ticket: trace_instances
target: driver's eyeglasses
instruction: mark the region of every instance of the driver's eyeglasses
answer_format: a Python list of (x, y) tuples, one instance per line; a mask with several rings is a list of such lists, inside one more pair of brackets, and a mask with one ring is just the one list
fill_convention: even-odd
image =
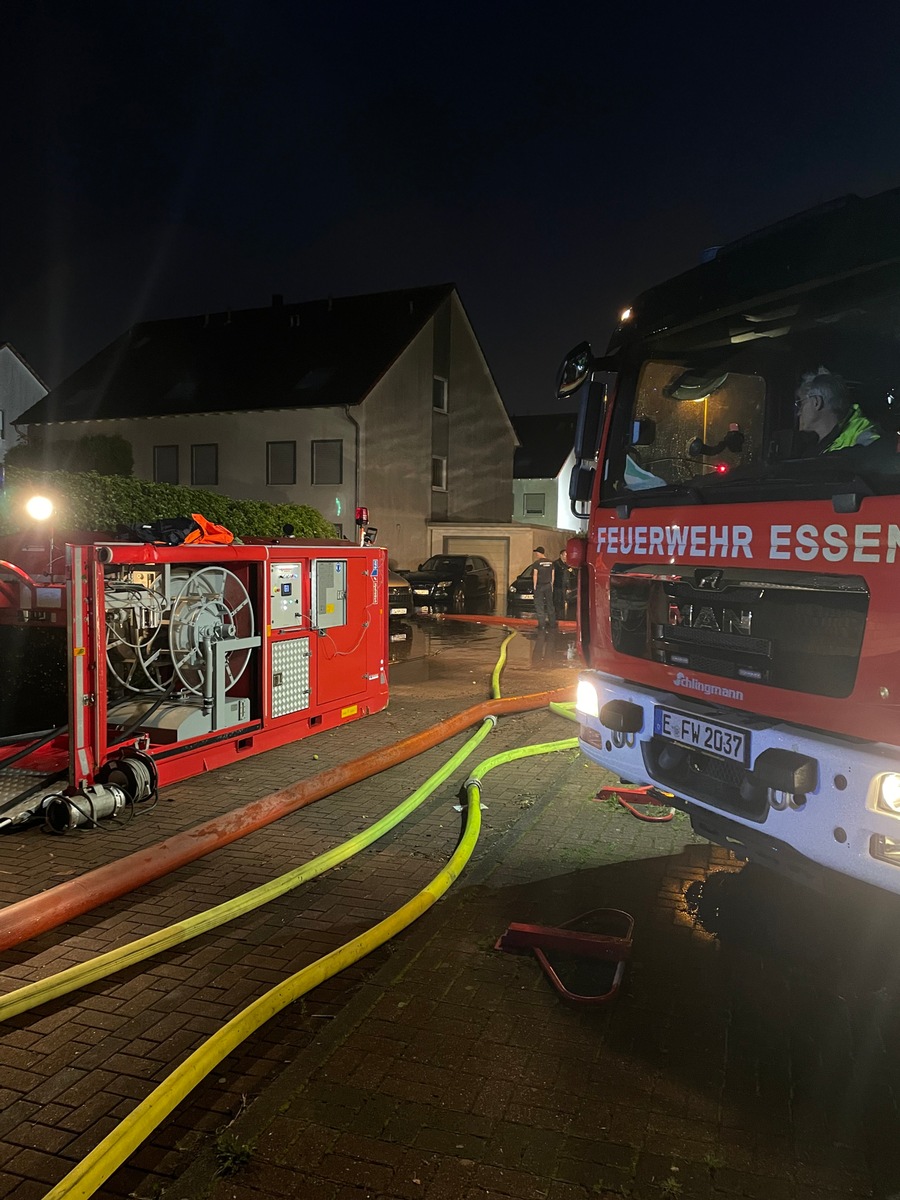
[(795, 413), (799, 413), (805, 400), (816, 398), (821, 399), (823, 398), (822, 393), (814, 391), (807, 391), (795, 399), (794, 406)]

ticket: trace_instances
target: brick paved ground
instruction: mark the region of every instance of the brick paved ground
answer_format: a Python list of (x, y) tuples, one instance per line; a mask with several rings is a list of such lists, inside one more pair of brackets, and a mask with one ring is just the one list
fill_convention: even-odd
[[(592, 804), (597, 773), (570, 753), (499, 769), (487, 778), (483, 835), (470, 866), (446, 898), (396, 941), (277, 1016), (205, 1081), (98, 1195), (245, 1200), (280, 1197), (488, 1200), (492, 1197), (604, 1198), (891, 1196), (900, 1192), (900, 1143), (896, 1105), (899, 970), (894, 898), (854, 893), (817, 897), (732, 862), (725, 853), (697, 842), (682, 818), (661, 827), (640, 824), (612, 805)], [(0, 1196), (36, 1200), (209, 1033), (265, 989), (397, 907), (440, 869), (456, 842), (456, 782), (444, 788), (403, 827), (339, 870), (213, 933), (0, 1028)], [(482, 698), (501, 635), (496, 631), (446, 631), (440, 652), (395, 674), (390, 712), (172, 789), (157, 809), (125, 829), (53, 839), (31, 832), (0, 841), (0, 899), (12, 900), (396, 738)], [(150, 931), (283, 872), (347, 836), (404, 797), (464, 739), (308, 809), (0, 958), (3, 991)], [(556, 998), (531, 957), (496, 953), (492, 943), (511, 920), (561, 922), (600, 905), (625, 908), (635, 916), (635, 954), (618, 1001), (602, 1009), (573, 1009)], [(512, 643), (503, 692), (513, 695), (572, 680), (572, 671), (545, 659), (542, 645), (522, 636)], [(547, 713), (506, 718), (477, 755), (570, 734), (574, 728)]]

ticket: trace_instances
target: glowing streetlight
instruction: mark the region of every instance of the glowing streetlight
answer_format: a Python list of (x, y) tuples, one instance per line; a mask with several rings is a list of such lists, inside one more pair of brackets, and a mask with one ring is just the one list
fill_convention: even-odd
[(37, 495), (30, 498), (25, 505), (25, 511), (31, 519), (42, 522), (48, 520), (53, 514), (54, 510), (54, 506), (51, 500), (43, 496)]

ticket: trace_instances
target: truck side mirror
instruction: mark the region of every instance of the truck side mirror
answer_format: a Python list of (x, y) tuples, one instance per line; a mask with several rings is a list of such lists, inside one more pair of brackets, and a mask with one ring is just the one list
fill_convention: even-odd
[(569, 482), (569, 491), (570, 507), (573, 515), (580, 519), (584, 519), (588, 514), (579, 507), (588, 503), (592, 493), (595, 469), (592, 465), (576, 462), (572, 469)]

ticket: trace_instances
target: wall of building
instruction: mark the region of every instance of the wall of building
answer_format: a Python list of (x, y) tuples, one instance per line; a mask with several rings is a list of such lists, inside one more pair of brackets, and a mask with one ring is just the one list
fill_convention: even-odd
[(0, 462), (4, 461), (7, 451), (22, 439), (14, 425), (19, 416), (47, 394), (47, 389), (9, 345), (0, 346), (0, 416)]
[(516, 438), (494, 382), (461, 303), (454, 293), (451, 299), (451, 360), (449, 384), (448, 521), (510, 521), (512, 516), (512, 471)]
[[(154, 446), (178, 446), (179, 484), (191, 486), (191, 445), (215, 443), (218, 448), (218, 485), (197, 485), (236, 498), (312, 505), (330, 521), (343, 525), (343, 532), (353, 539), (356, 498), (355, 460), (357, 432), (341, 408), (173, 416), (63, 423), (53, 427), (54, 440), (71, 440), (87, 434), (118, 434), (130, 442), (134, 452), (134, 477), (154, 479)], [(342, 441), (342, 482), (338, 484), (312, 484), (312, 439)], [(296, 441), (296, 484), (271, 485), (267, 483), (267, 445), (269, 441)]]
[(426, 544), (426, 523), (431, 516), (431, 481), (433, 334), (432, 322), (428, 322), (370, 393), (365, 402), (354, 410), (363, 431), (362, 441), (360, 503), (368, 506), (371, 524), (378, 528), (378, 542), (387, 548), (390, 565), (405, 568), (416, 565), (423, 557)]
[[(119, 434), (132, 443), (136, 477), (154, 479), (154, 446), (178, 446), (180, 484), (191, 485), (191, 446), (214, 443), (218, 446), (218, 483), (210, 489), (244, 499), (310, 504), (354, 539), (356, 504), (364, 505), (393, 566), (413, 567), (428, 555), (427, 523), (433, 519), (509, 521), (512, 513), (512, 470), (515, 435), (464, 310), (454, 293), (377, 383), (363, 403), (349, 409), (331, 408), (176, 416), (66, 423), (52, 426), (54, 440), (74, 439), (86, 434)], [(311, 439), (343, 440), (343, 479), (338, 486), (311, 483)], [(267, 484), (267, 445), (268, 441), (296, 441), (297, 480), (295, 486)], [(432, 400), (435, 374), (448, 379), (447, 412), (436, 411)], [(433, 487), (432, 461), (435, 454), (447, 460), (446, 487)], [(359, 426), (359, 479), (356, 473), (357, 421)]]

